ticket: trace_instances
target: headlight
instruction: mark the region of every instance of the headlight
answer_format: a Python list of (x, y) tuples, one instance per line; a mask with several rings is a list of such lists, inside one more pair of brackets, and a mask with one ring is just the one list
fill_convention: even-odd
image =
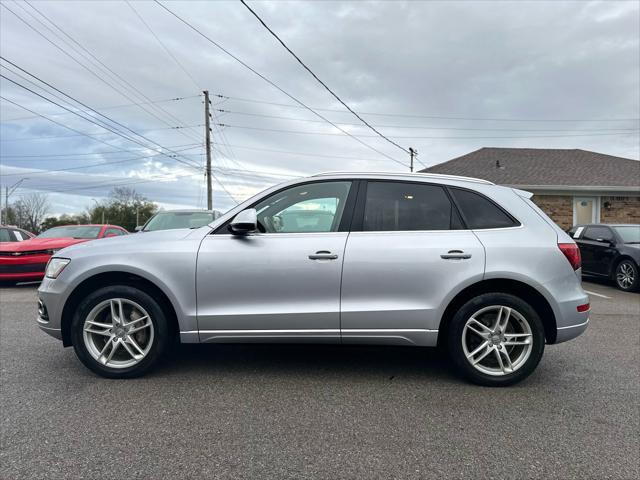
[(51, 258), (47, 264), (45, 272), (45, 276), (48, 278), (54, 279), (58, 277), (65, 267), (70, 263), (70, 259), (62, 258)]

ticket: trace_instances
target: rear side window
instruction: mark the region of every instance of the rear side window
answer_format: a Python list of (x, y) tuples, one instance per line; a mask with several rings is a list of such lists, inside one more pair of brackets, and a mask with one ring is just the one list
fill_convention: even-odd
[(368, 182), (365, 205), (363, 224), (363, 231), (404, 231), (427, 230), (445, 230), (461, 228), (460, 220), (447, 195), (443, 188), (439, 186), (405, 182), (377, 182)]
[(510, 216), (493, 202), (482, 195), (466, 190), (451, 188), (450, 191), (454, 197), (460, 209), (468, 228), (475, 229), (501, 228), (517, 226), (520, 224)]
[(599, 227), (587, 227), (584, 234), (583, 238), (584, 240), (599, 241), (609, 241), (613, 240), (613, 235), (609, 228), (605, 227)]

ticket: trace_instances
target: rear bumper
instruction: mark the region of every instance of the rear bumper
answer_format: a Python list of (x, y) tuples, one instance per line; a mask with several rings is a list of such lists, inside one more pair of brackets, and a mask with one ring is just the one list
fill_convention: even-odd
[(555, 343), (559, 343), (570, 340), (582, 334), (587, 328), (589, 321), (588, 317), (585, 322), (575, 325), (571, 325), (557, 328), (557, 335)]
[(589, 304), (589, 298), (582, 288), (581, 283), (578, 279), (577, 275), (573, 274), (563, 278), (559, 278), (543, 285), (549, 295), (550, 303), (555, 315), (556, 323), (556, 338), (552, 343), (560, 343), (575, 338), (584, 332), (588, 326), (590, 310), (582, 311), (578, 311), (578, 307)]

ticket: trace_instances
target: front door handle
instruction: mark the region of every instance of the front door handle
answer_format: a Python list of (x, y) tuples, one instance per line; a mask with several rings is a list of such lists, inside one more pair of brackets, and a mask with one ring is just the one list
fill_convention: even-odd
[(333, 254), (329, 251), (318, 251), (314, 254), (312, 254), (308, 256), (309, 259), (314, 260), (334, 260), (338, 258), (338, 254)]
[(458, 260), (467, 259), (471, 258), (472, 255), (464, 252), (460, 250), (450, 250), (447, 254), (443, 254), (439, 256), (443, 259), (451, 259)]

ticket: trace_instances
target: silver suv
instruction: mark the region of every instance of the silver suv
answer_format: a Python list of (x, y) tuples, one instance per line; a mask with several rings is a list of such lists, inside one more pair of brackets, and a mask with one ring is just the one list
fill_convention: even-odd
[(541, 359), (545, 344), (559, 343), (578, 336), (588, 327), (589, 301), (580, 284), (580, 253), (572, 239), (530, 201), (531, 194), (477, 179), (450, 176), (419, 174), (329, 173), (278, 185), (242, 203), (206, 227), (153, 232), (88, 242), (60, 250), (48, 264), (46, 276), (39, 289), (39, 327), (74, 348), (79, 359), (94, 372), (107, 377), (123, 378), (141, 375), (154, 365), (173, 340), (189, 343), (301, 342), (445, 347), (456, 369), (475, 383), (494, 386), (510, 385), (530, 375)]

